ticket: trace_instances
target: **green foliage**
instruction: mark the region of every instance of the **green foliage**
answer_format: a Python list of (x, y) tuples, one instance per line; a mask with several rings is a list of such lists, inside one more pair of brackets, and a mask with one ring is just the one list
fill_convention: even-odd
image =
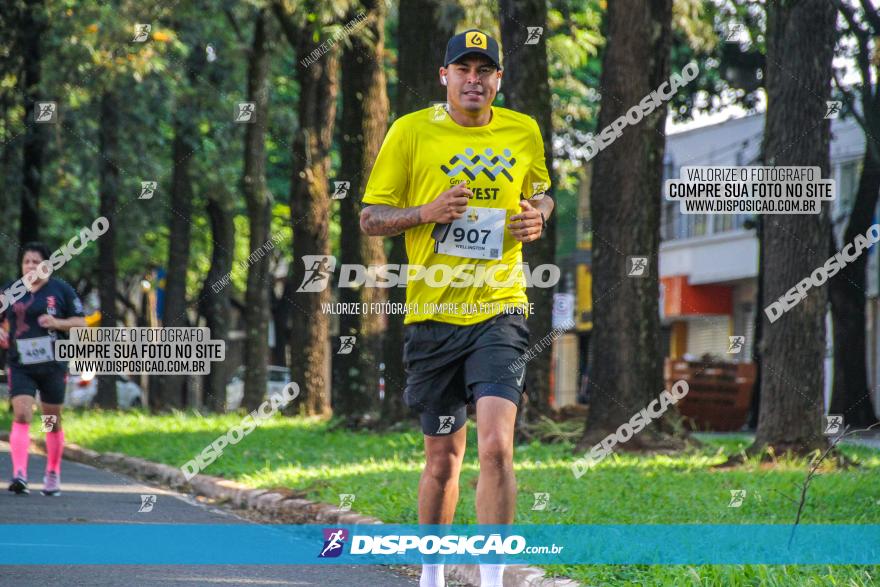
[(738, 105), (753, 112), (758, 103), (763, 80), (765, 42), (764, 35), (766, 20), (763, 5), (747, 0), (716, 0), (701, 2), (694, 0), (676, 0), (674, 7), (674, 40), (672, 49), (671, 72), (679, 72), (690, 61), (695, 60), (701, 70), (698, 78), (677, 92), (670, 105), (670, 113), (676, 121), (690, 120), (696, 112), (717, 112), (731, 105)]

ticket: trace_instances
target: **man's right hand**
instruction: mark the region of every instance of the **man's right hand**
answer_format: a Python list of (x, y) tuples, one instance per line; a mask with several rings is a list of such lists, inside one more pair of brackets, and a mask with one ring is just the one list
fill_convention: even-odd
[(9, 345), (8, 333), (6, 331), (1, 325), (0, 328), (0, 348), (8, 349)]
[(425, 223), (447, 224), (463, 216), (466, 211), (468, 204), (468, 198), (473, 196), (473, 192), (462, 182), (443, 192), (433, 201), (420, 207), (420, 220)]

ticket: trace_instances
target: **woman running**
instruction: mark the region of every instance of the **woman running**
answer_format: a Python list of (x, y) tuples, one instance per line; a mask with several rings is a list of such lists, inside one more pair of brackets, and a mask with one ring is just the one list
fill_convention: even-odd
[(36, 393), (40, 392), (41, 410), (46, 438), (47, 464), (42, 493), (48, 496), (60, 495), (60, 470), (64, 439), (61, 423), (61, 410), (64, 398), (67, 375), (67, 363), (54, 360), (54, 344), (59, 332), (67, 332), (71, 327), (85, 327), (82, 303), (73, 288), (62, 280), (51, 277), (50, 256), (48, 248), (43, 243), (31, 242), (23, 246), (18, 256), (24, 288), (11, 283), (2, 288), (0, 323), (5, 318), (8, 322), (8, 330), (0, 326), (0, 346), (8, 349), (8, 377), (9, 393), (14, 415), (9, 441), (13, 468), (12, 480), (8, 490), (17, 494), (28, 494), (27, 469), (30, 440), (30, 425)]

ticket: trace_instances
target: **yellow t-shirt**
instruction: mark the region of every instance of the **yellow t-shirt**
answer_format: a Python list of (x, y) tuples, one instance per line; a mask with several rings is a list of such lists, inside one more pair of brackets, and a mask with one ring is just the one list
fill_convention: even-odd
[[(400, 279), (407, 275), (407, 324), (431, 319), (457, 325), (475, 324), (491, 317), (512, 306), (528, 308), (522, 266), (522, 244), (514, 239), (506, 228), (510, 217), (521, 212), (519, 201), (551, 187), (538, 123), (528, 116), (505, 108), (493, 107), (490, 123), (479, 127), (462, 127), (445, 110), (432, 107), (401, 117), (389, 128), (365, 190), (364, 205), (382, 204), (402, 208), (419, 206), (433, 201), (439, 194), (464, 180), (474, 194), (464, 218), (447, 230), (446, 242), (458, 242), (455, 255), (437, 251), (432, 233), (434, 223), (418, 225), (406, 231), (405, 238), (409, 269), (400, 271)], [(486, 218), (494, 223), (487, 229)], [(428, 269), (420, 274), (420, 267)]]

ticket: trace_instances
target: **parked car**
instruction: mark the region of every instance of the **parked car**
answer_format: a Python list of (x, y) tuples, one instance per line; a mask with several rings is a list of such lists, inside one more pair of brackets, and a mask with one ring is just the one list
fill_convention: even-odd
[[(81, 375), (69, 374), (66, 389), (65, 405), (72, 407), (87, 407), (93, 404), (97, 391), (97, 381), (93, 373), (85, 373)], [(143, 406), (143, 392), (140, 386), (124, 375), (114, 375), (117, 394), (117, 403), (119, 408), (131, 408)]]
[[(243, 399), (244, 391), (244, 379), (245, 371), (243, 365), (235, 372), (226, 387), (226, 407), (227, 411), (233, 411), (239, 408)], [(281, 394), (285, 386), (291, 382), (290, 372), (288, 368), (280, 366), (274, 366), (270, 365), (267, 369), (267, 388), (264, 398), (267, 398), (272, 395), (277, 395)]]

